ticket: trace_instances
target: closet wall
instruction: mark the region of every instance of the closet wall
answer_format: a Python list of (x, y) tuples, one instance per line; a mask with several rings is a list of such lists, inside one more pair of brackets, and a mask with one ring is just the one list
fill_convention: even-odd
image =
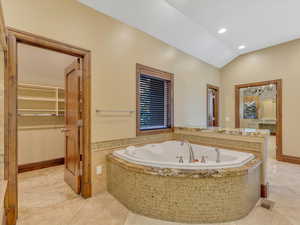
[(20, 44), (18, 47), (18, 70), (19, 74), (18, 87), (18, 164), (21, 165), (57, 159), (64, 157), (64, 135), (60, 130), (64, 125), (64, 69), (76, 59), (70, 56), (26, 45)]

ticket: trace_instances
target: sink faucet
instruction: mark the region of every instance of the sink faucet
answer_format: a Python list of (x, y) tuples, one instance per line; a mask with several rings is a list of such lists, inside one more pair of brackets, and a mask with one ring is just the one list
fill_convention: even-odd
[(215, 148), (216, 154), (217, 152), (216, 163), (220, 163), (221, 162), (220, 155), (220, 150), (217, 148)]
[(181, 145), (182, 147), (185, 143), (188, 147), (189, 152), (189, 163), (195, 162), (196, 160), (194, 154), (194, 152), (192, 146), (190, 142), (186, 140), (183, 140), (181, 143)]

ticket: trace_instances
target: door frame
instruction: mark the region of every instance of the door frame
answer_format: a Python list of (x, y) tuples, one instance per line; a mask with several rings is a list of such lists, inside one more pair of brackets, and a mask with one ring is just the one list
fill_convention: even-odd
[(66, 54), (77, 57), (82, 58), (82, 86), (83, 90), (82, 95), (82, 103), (83, 135), (82, 175), (81, 182), (81, 195), (85, 198), (91, 197), (92, 190), (91, 181), (91, 97), (91, 52), (87, 50), (57, 41), (9, 27), (7, 29), (7, 40), (8, 50), (5, 54), (5, 76), (4, 80), (5, 98), (4, 127), (5, 135), (4, 139), (5, 147), (4, 157), (5, 171), (5, 178), (8, 182), (8, 186), (5, 198), (5, 205), (7, 224), (11, 225), (15, 224), (18, 214), (18, 184), (17, 180), (18, 170), (17, 141), (17, 83), (18, 79), (17, 68), (17, 44), (21, 43)]
[(5, 24), (4, 16), (3, 11), (2, 4), (1, 0), (0, 1), (0, 44), (1, 48), (3, 51), (7, 51), (8, 50), (7, 47), (7, 42), (6, 38), (7, 32)]
[(283, 154), (282, 139), (283, 132), (282, 125), (283, 127), (282, 114), (282, 106), (283, 102), (282, 97), (282, 79), (276, 79), (278, 80), (273, 80), (258, 82), (243, 84), (235, 85), (235, 126), (236, 128), (240, 128), (240, 90), (241, 88), (254, 87), (268, 85), (272, 84), (276, 85), (277, 92), (276, 101), (276, 117), (277, 121), (276, 132), (276, 146), (277, 144), (276, 153), (276, 159), (280, 161), (291, 162), (296, 163), (300, 163), (300, 158), (286, 155)]
[(210, 85), (212, 84), (207, 84), (207, 93), (206, 98), (207, 114), (206, 118), (207, 122), (207, 126), (209, 125), (208, 116), (208, 99), (209, 89), (213, 89), (217, 92), (215, 104), (217, 105), (216, 108), (216, 112), (217, 110), (216, 115), (217, 113), (216, 122), (216, 127), (220, 126), (219, 125), (219, 121), (220, 103), (219, 105), (220, 101), (220, 88), (218, 86)]

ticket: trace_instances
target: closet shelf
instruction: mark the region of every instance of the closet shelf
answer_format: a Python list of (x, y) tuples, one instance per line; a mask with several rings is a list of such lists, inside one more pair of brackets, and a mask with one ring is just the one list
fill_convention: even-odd
[(64, 99), (60, 98), (62, 99), (52, 98), (48, 98), (32, 97), (27, 97), (22, 96), (18, 97), (18, 100), (33, 101), (45, 101), (58, 102), (56, 101), (60, 102), (64, 102)]
[[(41, 124), (46, 123), (57, 123), (59, 120), (59, 123), (63, 123), (63, 120), (54, 117), (64, 117), (64, 89), (60, 87), (47, 86), (43, 85), (25, 84), (23, 83), (18, 85), (18, 104), (20, 108), (18, 110), (18, 115), (20, 118), (20, 123), (24, 125), (36, 124), (38, 120)], [(36, 117), (45, 117), (45, 119), (41, 119), (37, 120), (33, 119)], [(23, 117), (28, 117), (26, 119)]]
[(24, 126), (18, 127), (18, 130), (34, 130), (49, 129), (60, 129), (66, 127), (63, 125), (38, 125), (36, 126)]
[(23, 83), (19, 83), (18, 88), (27, 89), (33, 89), (31, 90), (35, 89), (42, 90), (47, 90), (47, 91), (55, 89), (64, 90), (64, 88), (56, 86), (40, 85), (35, 84)]
[[(18, 109), (18, 111), (22, 111), (37, 112), (54, 112), (57, 110), (53, 109)], [(61, 111), (60, 109), (59, 111)]]

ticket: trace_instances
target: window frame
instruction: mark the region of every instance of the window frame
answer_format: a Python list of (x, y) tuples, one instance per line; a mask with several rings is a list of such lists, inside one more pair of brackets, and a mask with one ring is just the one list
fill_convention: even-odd
[[(172, 132), (174, 128), (174, 74), (167, 72), (163, 71), (150, 67), (140, 64), (136, 64), (136, 134), (137, 136), (151, 134), (157, 134), (161, 133)], [(170, 127), (166, 128), (160, 128), (148, 130), (141, 130), (140, 127), (140, 92), (139, 94), (140, 86), (140, 77), (142, 74), (158, 78), (165, 80), (167, 80), (170, 82), (169, 109), (169, 113)]]

